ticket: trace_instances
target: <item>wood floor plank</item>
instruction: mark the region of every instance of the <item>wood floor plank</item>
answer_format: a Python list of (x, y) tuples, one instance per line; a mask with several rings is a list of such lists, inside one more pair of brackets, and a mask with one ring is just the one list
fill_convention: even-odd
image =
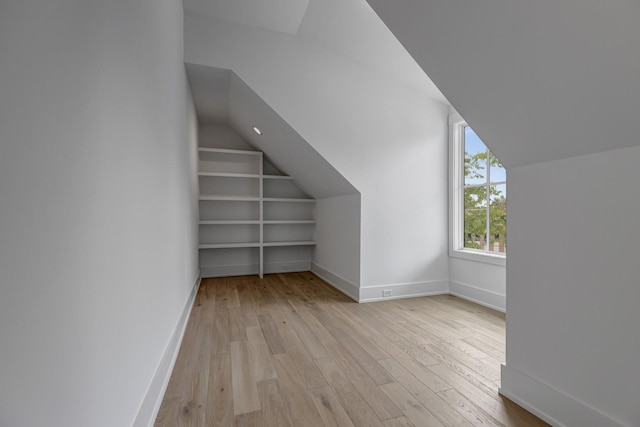
[(154, 424), (155, 427), (170, 427), (174, 426), (177, 419), (177, 415), (179, 408), (179, 404), (180, 396), (168, 396), (165, 394), (162, 404), (156, 417)]
[(261, 403), (263, 410), (262, 410), (265, 426), (294, 427), (292, 423), (286, 403), (280, 391), (279, 382), (275, 379), (262, 381), (258, 384), (258, 389)]
[(292, 422), (294, 426), (303, 426), (316, 427), (323, 426), (324, 424), (312, 400), (305, 387), (288, 354), (281, 354), (273, 357), (281, 392), (287, 403)]
[(215, 305), (216, 309), (224, 310), (228, 310), (227, 287), (227, 278), (213, 278), (215, 279), (210, 279), (211, 281), (209, 285), (215, 290)]
[(231, 308), (228, 310), (229, 318), (229, 323), (230, 327), (229, 338), (230, 341), (246, 341), (247, 339), (245, 329), (244, 318), (241, 310), (238, 306), (238, 308)]
[(231, 363), (234, 411), (235, 415), (243, 414), (255, 411), (261, 410), (261, 408), (256, 381), (253, 372), (248, 345), (247, 341), (236, 341), (230, 343)]
[(338, 397), (353, 423), (357, 426), (382, 426), (382, 423), (354, 385), (345, 376), (333, 359), (327, 359), (315, 360), (317, 364), (333, 390)]
[(272, 355), (281, 354), (285, 353), (284, 345), (282, 339), (273, 319), (269, 313), (258, 315), (258, 320), (264, 336)]
[(465, 397), (472, 402), (483, 411), (492, 417), (500, 423), (504, 424), (507, 418), (504, 406), (499, 400), (497, 390), (494, 395), (487, 394), (484, 390), (477, 387), (456, 371), (449, 367), (442, 364), (430, 366), (429, 368), (448, 382)]
[(259, 326), (245, 328), (246, 334), (248, 338), (249, 349), (251, 356), (251, 361), (256, 382), (277, 378), (276, 372), (272, 362), (271, 354), (265, 339), (263, 335), (262, 330)]
[(455, 389), (448, 389), (437, 394), (451, 405), (453, 408), (470, 422), (474, 426), (498, 426), (502, 425), (483, 411)]
[(312, 426), (385, 426), (390, 427), (435, 425), (456, 426), (547, 426), (543, 422), (514, 403), (498, 394), (500, 367), (505, 355), (505, 315), (448, 295), (357, 304), (310, 272), (268, 275), (262, 280), (255, 276), (204, 279), (199, 287), (175, 366), (156, 420), (156, 426)]
[(182, 394), (179, 406), (179, 410), (175, 422), (176, 426), (195, 427), (203, 425), (205, 416), (207, 395), (207, 379), (203, 373), (190, 373), (187, 385), (189, 386), (187, 392)]
[(377, 385), (380, 385), (394, 382), (393, 378), (383, 369), (377, 361), (373, 358), (354, 340), (350, 338), (339, 340), (342, 346), (353, 359), (358, 363)]
[(323, 421), (326, 426), (354, 427), (353, 423), (342, 405), (332, 389), (328, 385), (326, 386), (310, 390), (313, 401)]
[(281, 335), (286, 352), (290, 357), (304, 384), (307, 389), (321, 387), (327, 384), (325, 379), (302, 343), (292, 329), (286, 329), (282, 331)]
[(338, 367), (356, 388), (360, 394), (373, 410), (380, 420), (384, 420), (401, 416), (402, 412), (396, 406), (373, 380), (363, 368), (359, 365), (353, 359), (338, 342), (327, 346), (327, 348), (332, 354), (332, 358)]
[(407, 390), (411, 393), (411, 395), (438, 418), (441, 423), (447, 426), (459, 426), (474, 427), (463, 416), (458, 413), (444, 400), (420, 381), (409, 371), (403, 368), (398, 362), (393, 359), (380, 360), (381, 365)]
[(205, 419), (206, 425), (210, 426), (231, 427), (234, 423), (234, 419), (232, 377), (231, 352), (212, 355), (210, 362), (207, 407), (205, 413)]
[(491, 345), (490, 344), (474, 335), (463, 340), (466, 343), (472, 346), (494, 358), (499, 361), (500, 364), (505, 363), (505, 350), (497, 348)]
[(243, 320), (246, 327), (258, 326), (258, 322), (253, 297), (248, 284), (251, 279), (247, 276), (242, 277), (238, 278), (238, 297), (240, 301), (240, 309), (243, 316)]
[(211, 350), (212, 354), (217, 354), (226, 353), (229, 348), (229, 337), (230, 333), (229, 320), (229, 315), (228, 311), (225, 307), (224, 309), (216, 309), (213, 332), (213, 344)]
[(240, 414), (235, 416), (235, 427), (270, 427), (271, 425), (265, 423), (262, 411), (255, 411), (253, 412)]
[(428, 410), (413, 397), (403, 386), (398, 383), (389, 383), (381, 386), (382, 389), (403, 412), (407, 418), (415, 424), (422, 425), (426, 427), (444, 427), (444, 425)]
[(318, 338), (304, 321), (297, 310), (293, 309), (284, 314), (288, 320), (288, 324), (294, 329), (299, 339), (304, 344), (312, 358), (317, 359), (328, 357), (329, 354)]
[(346, 315), (345, 316), (341, 310), (335, 310), (336, 306), (333, 306), (334, 312), (339, 321), (348, 327), (351, 331), (351, 338), (357, 342), (372, 358), (376, 360), (385, 359), (391, 357), (383, 349), (370, 338), (371, 333), (362, 323), (354, 321), (350, 316)]
[(414, 427), (414, 424), (405, 416), (404, 416), (384, 421), (384, 427)]

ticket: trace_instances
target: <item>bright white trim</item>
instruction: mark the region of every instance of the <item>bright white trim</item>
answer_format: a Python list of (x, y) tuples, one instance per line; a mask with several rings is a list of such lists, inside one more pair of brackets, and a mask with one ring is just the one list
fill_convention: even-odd
[[(203, 278), (226, 277), (248, 275), (259, 275), (260, 271), (258, 262), (254, 264), (224, 266), (201, 267), (201, 273)], [(311, 271), (311, 261), (286, 261), (288, 262), (267, 263), (263, 265), (263, 274), (283, 273), (292, 272), (302, 272)]]
[(541, 382), (534, 378), (518, 370), (502, 364), (501, 375), (501, 386), (499, 393), (521, 406), (540, 418), (554, 426), (563, 427), (571, 427), (575, 426), (586, 427), (625, 427), (625, 424), (574, 398), (561, 391)]
[(195, 280), (189, 296), (162, 357), (157, 367), (153, 378), (148, 388), (145, 396), (136, 417), (132, 427), (152, 427), (155, 422), (175, 364), (184, 335), (189, 318), (201, 280), (200, 274)]
[(206, 177), (211, 177), (234, 178), (240, 178), (259, 179), (261, 175), (257, 174), (230, 173), (208, 172), (200, 171), (197, 176)]
[(313, 262), (311, 264), (311, 271), (323, 280), (350, 298), (357, 302), (359, 301), (359, 286), (319, 265)]
[(259, 275), (259, 263), (253, 264), (234, 265), (216, 266), (200, 266), (202, 278), (227, 277), (247, 275)]
[[(378, 285), (361, 287), (359, 291), (359, 302), (363, 303), (388, 300), (409, 298), (438, 295), (449, 294), (449, 284), (448, 280), (436, 280), (430, 281), (399, 284)], [(384, 289), (391, 289), (392, 295), (388, 297), (382, 297)]]
[(506, 312), (506, 295), (501, 294), (483, 289), (465, 283), (449, 280), (449, 292), (450, 294), (486, 307), (502, 312)]
[(258, 156), (262, 154), (262, 151), (237, 150), (229, 149), (212, 148), (202, 147), (198, 147), (198, 152), (204, 152), (219, 153), (228, 154), (249, 155)]
[[(449, 228), (449, 256), (479, 262), (504, 266), (506, 265), (506, 255), (504, 254), (476, 250), (465, 248), (460, 238), (464, 233), (463, 229), (462, 212), (464, 200), (464, 170), (463, 163), (457, 160), (463, 157), (463, 148), (460, 142), (462, 139), (462, 134), (466, 121), (456, 112), (452, 112), (449, 116)], [(501, 181), (502, 184), (507, 183)]]
[(506, 266), (506, 256), (496, 253), (477, 251), (470, 249), (466, 248), (462, 249), (449, 249), (449, 256), (466, 260), (484, 263), (497, 265), (502, 266)]

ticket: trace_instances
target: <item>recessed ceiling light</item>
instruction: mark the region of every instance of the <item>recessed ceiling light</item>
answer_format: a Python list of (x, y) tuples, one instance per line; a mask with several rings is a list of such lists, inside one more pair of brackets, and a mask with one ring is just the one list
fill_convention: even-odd
[(253, 126), (253, 130), (254, 130), (256, 134), (261, 135), (262, 135), (262, 131), (258, 128), (255, 126)]

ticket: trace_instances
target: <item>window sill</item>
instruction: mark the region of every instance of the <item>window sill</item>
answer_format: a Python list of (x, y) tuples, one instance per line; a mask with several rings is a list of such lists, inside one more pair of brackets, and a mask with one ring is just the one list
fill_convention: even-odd
[(449, 250), (449, 256), (451, 257), (463, 259), (476, 262), (501, 266), (506, 266), (506, 255), (494, 254), (483, 252), (466, 249), (460, 249), (458, 250)]

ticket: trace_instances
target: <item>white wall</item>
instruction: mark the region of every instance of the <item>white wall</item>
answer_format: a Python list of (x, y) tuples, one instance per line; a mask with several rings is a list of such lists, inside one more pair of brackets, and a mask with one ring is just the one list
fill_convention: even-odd
[(198, 140), (199, 146), (211, 148), (220, 148), (253, 151), (258, 149), (248, 143), (235, 131), (228, 124), (201, 124), (198, 128)]
[(315, 239), (317, 243), (311, 270), (340, 289), (355, 300), (359, 300), (360, 266), (360, 222), (361, 214), (360, 195), (356, 194), (316, 200), (315, 214), (316, 222)]
[[(503, 392), (513, 395), (550, 416), (559, 424), (589, 426), (616, 425), (640, 425), (638, 398), (640, 394), (640, 328), (640, 309), (640, 275), (638, 214), (640, 210), (640, 146), (585, 156), (509, 169), (509, 251), (507, 267), (507, 361), (502, 383)], [(598, 412), (619, 420), (620, 424), (603, 417)], [(544, 399), (549, 396), (555, 397), (550, 402)]]
[(175, 0), (90, 2), (75, 0), (2, 0), (0, 8), (0, 196), (0, 426), (127, 426), (133, 424), (183, 311), (197, 275), (195, 177), (195, 121), (182, 60), (182, 4)]
[(185, 17), (185, 55), (187, 62), (231, 69), (350, 182), (361, 192), (361, 253), (360, 286), (370, 288), (367, 299), (383, 294), (377, 287), (397, 285), (407, 292), (446, 292), (448, 275), (447, 244), (447, 107), (430, 99), (427, 94), (405, 87), (402, 83), (365, 68), (305, 39), (214, 20), (187, 13)]
[(505, 266), (474, 261), (453, 257), (449, 257), (449, 289), (450, 293), (463, 298), (495, 309), (504, 312), (506, 311), (506, 270)]

